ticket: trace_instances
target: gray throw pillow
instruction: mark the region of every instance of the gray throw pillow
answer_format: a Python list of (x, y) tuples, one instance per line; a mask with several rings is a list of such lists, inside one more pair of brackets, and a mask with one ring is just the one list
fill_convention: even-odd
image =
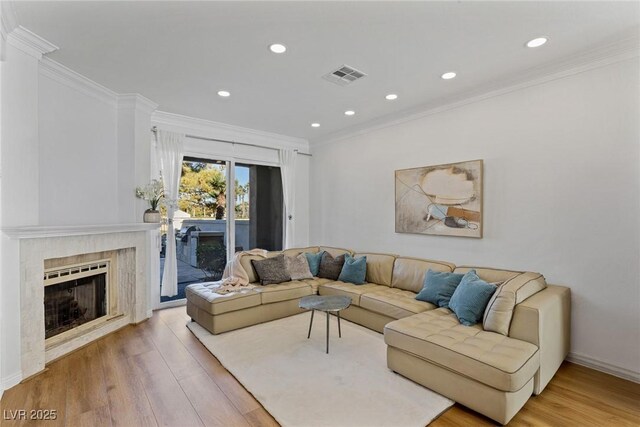
[(330, 253), (324, 252), (321, 259), (319, 268), (318, 277), (322, 278), (326, 278), (332, 280), (337, 280), (342, 270), (345, 259), (345, 255), (343, 254), (334, 258)]
[(312, 279), (313, 276), (310, 270), (308, 261), (304, 253), (302, 253), (295, 256), (285, 256), (285, 261), (286, 269), (292, 280)]
[(289, 281), (290, 277), (286, 269), (284, 254), (281, 254), (274, 257), (260, 260), (256, 260), (252, 259), (251, 262), (256, 272), (261, 285), (265, 285), (279, 283)]

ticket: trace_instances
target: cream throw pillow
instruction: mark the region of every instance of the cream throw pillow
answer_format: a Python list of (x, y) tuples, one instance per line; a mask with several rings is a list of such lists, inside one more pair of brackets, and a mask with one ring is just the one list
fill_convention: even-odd
[(540, 273), (524, 272), (504, 282), (495, 292), (489, 302), (485, 310), (483, 320), (483, 329), (508, 336), (510, 325), (512, 319), (515, 306), (530, 296), (545, 288), (546, 284), (544, 277)]
[(312, 279), (313, 275), (311, 274), (308, 262), (304, 252), (295, 256), (285, 256), (285, 262), (286, 268), (292, 280)]

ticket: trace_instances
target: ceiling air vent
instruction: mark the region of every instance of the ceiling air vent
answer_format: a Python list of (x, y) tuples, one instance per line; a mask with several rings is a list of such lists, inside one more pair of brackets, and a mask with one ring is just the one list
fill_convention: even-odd
[(366, 76), (366, 74), (347, 65), (342, 65), (340, 68), (323, 76), (324, 79), (331, 82), (341, 86), (345, 86), (350, 84)]

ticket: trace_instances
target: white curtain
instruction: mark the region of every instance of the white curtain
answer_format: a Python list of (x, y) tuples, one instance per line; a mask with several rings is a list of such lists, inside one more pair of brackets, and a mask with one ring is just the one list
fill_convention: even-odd
[(185, 135), (167, 131), (157, 130), (157, 155), (164, 186), (165, 196), (167, 202), (168, 229), (166, 243), (165, 261), (162, 281), (161, 296), (174, 296), (178, 293), (177, 276), (177, 266), (175, 232), (173, 225), (173, 218), (179, 193), (179, 186), (181, 175), (183, 156), (183, 148)]
[(290, 248), (294, 246), (294, 237), (295, 217), (294, 213), (295, 193), (295, 168), (297, 153), (293, 150), (280, 149), (279, 154), (285, 209), (285, 221), (284, 232), (285, 236), (284, 243), (284, 249)]

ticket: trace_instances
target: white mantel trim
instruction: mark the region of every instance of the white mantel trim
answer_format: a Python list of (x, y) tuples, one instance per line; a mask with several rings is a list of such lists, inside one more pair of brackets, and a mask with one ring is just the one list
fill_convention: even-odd
[(83, 235), (91, 235), (132, 232), (156, 230), (161, 225), (157, 223), (134, 223), (132, 224), (85, 225), (79, 226), (38, 226), (16, 227), (10, 227), (1, 229), (7, 236), (13, 239), (27, 239), (74, 236)]
[(44, 54), (50, 53), (59, 49), (57, 46), (50, 42), (27, 29), (21, 26), (18, 26), (9, 34), (8, 39), (9, 43), (26, 53), (38, 59), (42, 58)]
[(155, 111), (152, 116), (152, 124), (159, 128), (207, 138), (217, 139), (234, 142), (248, 143), (270, 148), (283, 148), (298, 149), (308, 153), (309, 144), (307, 139), (279, 134), (248, 128), (202, 119), (190, 117), (162, 111)]

